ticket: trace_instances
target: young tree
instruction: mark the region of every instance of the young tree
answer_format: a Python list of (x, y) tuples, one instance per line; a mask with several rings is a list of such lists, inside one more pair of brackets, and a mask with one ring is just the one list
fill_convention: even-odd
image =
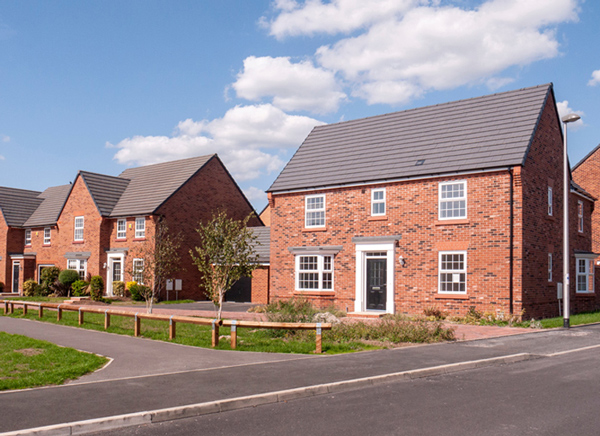
[(160, 219), (155, 228), (154, 234), (140, 247), (135, 252), (133, 261), (129, 272), (134, 280), (144, 286), (140, 286), (140, 293), (146, 301), (147, 312), (152, 313), (153, 302), (159, 295), (161, 290), (165, 284), (167, 279), (172, 278), (175, 273), (181, 269), (180, 265), (181, 257), (179, 253), (183, 237), (180, 233), (175, 235), (170, 232), (167, 223), (165, 219)]
[(200, 287), (204, 288), (205, 293), (215, 305), (217, 319), (221, 319), (222, 306), (224, 295), (240, 277), (250, 277), (253, 271), (258, 265), (258, 257), (253, 248), (256, 237), (246, 225), (253, 214), (251, 214), (242, 221), (229, 218), (225, 212), (221, 212), (216, 215), (206, 224), (199, 223), (198, 233), (200, 237), (200, 246), (195, 247), (190, 253), (194, 263), (202, 275)]

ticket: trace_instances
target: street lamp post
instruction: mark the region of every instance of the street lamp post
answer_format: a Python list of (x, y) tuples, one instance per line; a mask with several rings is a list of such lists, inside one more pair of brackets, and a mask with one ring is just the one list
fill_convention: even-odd
[(561, 118), (564, 125), (563, 169), (563, 284), (563, 328), (570, 328), (570, 312), (569, 259), (569, 201), (570, 183), (567, 148), (567, 124), (579, 120), (580, 116), (572, 113)]

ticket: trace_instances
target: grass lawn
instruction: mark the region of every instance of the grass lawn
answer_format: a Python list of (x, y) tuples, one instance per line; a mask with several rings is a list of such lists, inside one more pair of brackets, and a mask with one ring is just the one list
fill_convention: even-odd
[(38, 340), (19, 335), (13, 335), (0, 331), (0, 391), (5, 390), (22, 389), (41, 386), (62, 384), (66, 381), (76, 379), (103, 366), (108, 359), (96, 355), (58, 346), (45, 341)]
[[(244, 351), (309, 354), (315, 351), (315, 331), (277, 332), (272, 330), (237, 328), (237, 350)], [(377, 343), (378, 338), (370, 336), (361, 341), (362, 333), (357, 331), (356, 326), (346, 327), (340, 331), (323, 331), (322, 352), (328, 354), (334, 354), (385, 348), (384, 343)], [(211, 327), (178, 323), (176, 338), (172, 342), (187, 345), (211, 348)], [(169, 342), (168, 335), (168, 321), (148, 320), (142, 319), (141, 324), (141, 336), (148, 338)], [(111, 315), (111, 324), (107, 332), (134, 336), (134, 318)], [(63, 311), (63, 316), (60, 322), (56, 320), (56, 312), (48, 310), (44, 312), (42, 321), (58, 324), (78, 327), (78, 312)], [(83, 328), (104, 331), (104, 314), (85, 313)], [(220, 340), (216, 349), (225, 350), (230, 350), (230, 329), (226, 327), (220, 327), (220, 335), (225, 337)], [(453, 332), (449, 335), (425, 337), (421, 334), (412, 336), (417, 338), (416, 342), (428, 342), (454, 339)], [(36, 311), (29, 311), (25, 318), (33, 320), (40, 320)], [(14, 314), (10, 316), (19, 318), (23, 317), (21, 309), (15, 309)], [(388, 346), (393, 346), (392, 341), (383, 339)]]
[[(589, 312), (572, 315), (570, 315), (570, 325), (572, 326), (595, 323), (600, 323), (600, 311), (596, 311), (594, 312)], [(556, 317), (554, 318), (550, 318), (539, 320), (543, 328), (550, 328), (563, 327), (563, 317)]]

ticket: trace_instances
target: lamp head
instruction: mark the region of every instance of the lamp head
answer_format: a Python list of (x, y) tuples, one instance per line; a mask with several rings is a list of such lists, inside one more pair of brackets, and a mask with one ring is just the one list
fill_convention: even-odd
[(562, 117), (562, 122), (566, 124), (572, 122), (578, 121), (580, 118), (580, 116), (574, 113), (570, 113), (572, 114), (564, 115), (566, 116)]

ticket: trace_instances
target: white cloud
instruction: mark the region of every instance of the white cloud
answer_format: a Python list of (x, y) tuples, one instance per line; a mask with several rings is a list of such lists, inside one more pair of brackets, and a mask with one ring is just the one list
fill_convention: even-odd
[[(282, 11), (275, 19), (267, 23), (271, 34), (279, 39), (289, 36), (312, 35), (319, 33), (334, 34), (351, 32), (369, 25), (396, 14), (402, 14), (417, 5), (431, 3), (427, 0), (333, 0), (325, 4), (320, 0), (308, 0), (302, 3), (292, 0), (279, 0), (274, 3), (274, 8)], [(264, 17), (262, 22), (267, 22)]]
[[(359, 36), (343, 39), (332, 45), (319, 47), (316, 54), (320, 65), (330, 70), (343, 73), (344, 77), (355, 84), (354, 95), (364, 98), (370, 103), (404, 103), (430, 90), (449, 89), (473, 83), (489, 83), (492, 87), (512, 79), (495, 77), (509, 67), (526, 65), (539, 60), (555, 57), (560, 53), (554, 30), (548, 26), (577, 19), (577, 0), (556, 0), (523, 2), (518, 0), (490, 0), (476, 9), (467, 10), (452, 6), (439, 7), (433, 6), (412, 8), (401, 17), (390, 17), (372, 24), (367, 31)], [(390, 87), (390, 93), (385, 92), (386, 87)]]
[[(267, 201), (267, 195), (265, 191), (261, 189), (252, 186), (243, 190), (244, 193), (250, 202), (254, 204), (263, 203)], [(256, 211), (259, 212), (261, 211)]]
[(254, 101), (259, 101), (265, 97), (273, 97), (272, 104), (286, 111), (304, 110), (319, 113), (335, 112), (338, 108), (340, 101), (346, 98), (336, 81), (334, 72), (315, 67), (311, 61), (291, 62), (289, 57), (256, 57), (252, 56), (245, 59), (243, 71), (238, 74), (237, 80), (232, 86), (236, 91), (238, 97)]
[(6, 135), (2, 135), (1, 138), (2, 142), (6, 143), (10, 142), (11, 138), (10, 137)]
[[(569, 106), (569, 102), (565, 99), (564, 101), (556, 103), (560, 118), (567, 115), (574, 113), (578, 115), (583, 118), (585, 112), (581, 111), (574, 110)], [(584, 126), (583, 120), (581, 119), (571, 123), (569, 123), (569, 130), (577, 130)]]
[(279, 171), (285, 164), (278, 154), (285, 149), (298, 147), (313, 127), (323, 123), (315, 119), (303, 116), (289, 115), (269, 104), (251, 106), (237, 106), (227, 111), (223, 118), (218, 118), (211, 121), (205, 120), (196, 122), (190, 119), (180, 122), (171, 136), (136, 136), (124, 139), (115, 145), (107, 143), (107, 147), (119, 148), (113, 158), (122, 164), (133, 165), (142, 165), (201, 155), (217, 153), (237, 180), (249, 180), (257, 178), (263, 174)]
[(600, 70), (594, 70), (592, 74), (592, 79), (589, 80), (588, 85), (591, 86), (595, 86), (599, 84), (600, 84)]

